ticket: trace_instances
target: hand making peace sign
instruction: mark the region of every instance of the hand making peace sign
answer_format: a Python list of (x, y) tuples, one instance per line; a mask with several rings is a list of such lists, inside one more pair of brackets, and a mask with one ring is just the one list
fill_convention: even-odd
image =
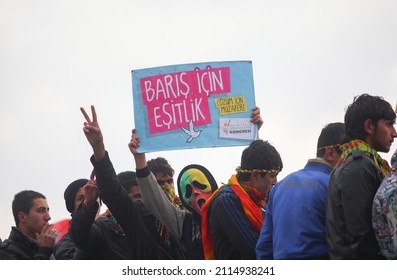
[(80, 109), (84, 116), (86, 121), (84, 124), (83, 130), (85, 134), (88, 141), (93, 149), (95, 159), (98, 160), (102, 159), (105, 155), (106, 153), (103, 140), (103, 136), (97, 120), (97, 116), (96, 114), (95, 107), (91, 104), (92, 120), (90, 118), (82, 106)]

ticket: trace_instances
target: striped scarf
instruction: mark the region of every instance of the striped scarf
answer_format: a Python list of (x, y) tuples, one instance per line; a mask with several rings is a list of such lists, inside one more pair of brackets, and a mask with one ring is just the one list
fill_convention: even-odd
[(370, 156), (373, 160), (375, 164), (382, 174), (385, 176), (391, 171), (391, 169), (387, 161), (382, 159), (378, 153), (377, 152), (377, 151), (370, 147), (368, 144), (361, 140), (353, 140), (341, 146), (342, 154), (336, 166), (337, 167), (338, 167), (343, 163), (345, 162), (348, 156), (352, 154), (355, 150), (361, 151), (365, 153)]
[[(185, 210), (181, 202), (180, 198), (176, 194), (173, 185), (167, 183), (161, 186), (161, 187), (168, 200), (173, 204), (173, 206), (182, 210)], [(171, 246), (172, 245), (170, 241), (169, 231), (167, 227), (162, 223), (158, 220), (156, 219), (155, 225), (156, 229), (159, 234), (160, 238), (167, 247)]]
[(264, 196), (256, 189), (248, 186), (240, 185), (235, 174), (230, 179), (227, 186), (225, 185), (215, 191), (211, 197), (207, 200), (202, 209), (202, 240), (204, 252), (205, 259), (215, 259), (215, 254), (213, 240), (212, 240), (210, 227), (208, 219), (208, 208), (214, 196), (224, 187), (229, 186), (237, 197), (239, 198), (245, 214), (248, 220), (251, 225), (259, 234), (263, 223), (263, 219), (261, 210), (264, 206)]

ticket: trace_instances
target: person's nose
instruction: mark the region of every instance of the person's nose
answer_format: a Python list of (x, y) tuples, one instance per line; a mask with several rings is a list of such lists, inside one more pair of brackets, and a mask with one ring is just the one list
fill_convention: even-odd
[(393, 138), (396, 138), (397, 136), (397, 131), (394, 125), (393, 128), (392, 134)]

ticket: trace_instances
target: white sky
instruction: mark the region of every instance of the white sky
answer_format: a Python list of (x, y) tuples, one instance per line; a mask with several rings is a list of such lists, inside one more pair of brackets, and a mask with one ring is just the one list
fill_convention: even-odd
[[(96, 106), (106, 146), (117, 172), (136, 169), (127, 145), (134, 123), (130, 70), (166, 65), (200, 62), (235, 60), (252, 60), (257, 104), (261, 109), (265, 123), (260, 132), (261, 138), (269, 140), (281, 154), (284, 164), (279, 179), (304, 166), (308, 158), (315, 157), (317, 137), (323, 126), (330, 122), (343, 121), (345, 109), (355, 96), (365, 92), (382, 96), (394, 106), (397, 100), (397, 0), (337, 0), (333, 1), (317, 0), (244, 0), (221, 0), (181, 1), (85, 0), (0, 0), (0, 176), (2, 183), (0, 194), (0, 238), (6, 239), (13, 224), (11, 205), (14, 194), (24, 189), (37, 190), (47, 196), (53, 222), (68, 217), (63, 197), (66, 186), (73, 180), (89, 176), (92, 167), (89, 161), (92, 152), (82, 130), (84, 120), (79, 110), (80, 106), (89, 107), (92, 103)], [(148, 154), (148, 159), (160, 156), (167, 158), (178, 174), (183, 167), (192, 163), (202, 164), (212, 172), (218, 182), (226, 182), (239, 164), (242, 147), (160, 152)], [(389, 153), (380, 155), (389, 161), (397, 145), (397, 139)]]

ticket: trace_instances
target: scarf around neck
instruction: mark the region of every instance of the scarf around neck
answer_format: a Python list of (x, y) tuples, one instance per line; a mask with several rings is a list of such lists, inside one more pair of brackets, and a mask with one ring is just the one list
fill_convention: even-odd
[(229, 186), (234, 193), (240, 201), (243, 208), (245, 214), (248, 220), (251, 225), (259, 234), (263, 223), (263, 219), (261, 210), (264, 206), (264, 197), (257, 189), (247, 186), (241, 185), (238, 181), (236, 175), (232, 175), (232, 176), (229, 180), (228, 185), (224, 185), (217, 189), (209, 199), (207, 200), (202, 209), (202, 240), (205, 259), (215, 259), (215, 253), (213, 241), (211, 235), (211, 231), (208, 218), (208, 208), (214, 196), (223, 188)]
[(352, 154), (355, 150), (361, 151), (365, 153), (370, 156), (381, 173), (385, 176), (391, 171), (391, 169), (387, 161), (382, 159), (376, 150), (375, 150), (371, 147), (365, 142), (361, 140), (353, 140), (341, 146), (342, 152), (343, 150), (341, 157), (336, 166), (338, 167), (343, 163), (345, 162), (348, 156)]

